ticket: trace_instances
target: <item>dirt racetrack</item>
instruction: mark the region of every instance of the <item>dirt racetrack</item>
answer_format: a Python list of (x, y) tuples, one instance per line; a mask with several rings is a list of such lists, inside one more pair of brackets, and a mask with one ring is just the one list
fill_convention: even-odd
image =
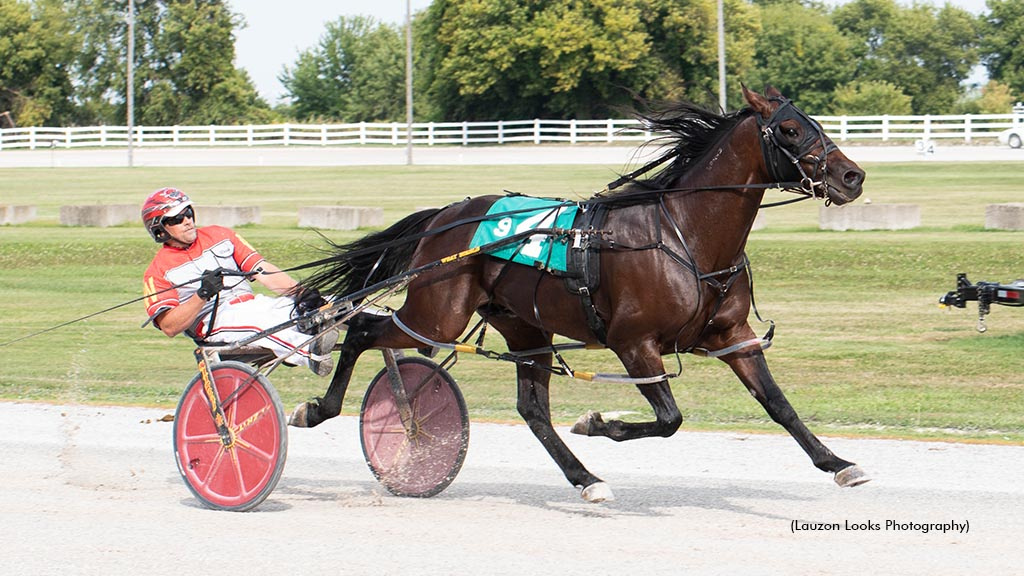
[(1024, 530), (1024, 447), (879, 440), (824, 439), (835, 452), (862, 465), (875, 480), (856, 489), (840, 489), (813, 467), (789, 436), (681, 432), (671, 438), (621, 443), (562, 434), (588, 467), (611, 484), (618, 500), (597, 505), (583, 503), (524, 426), (473, 422), (468, 459), (460, 475), (446, 491), (431, 499), (404, 499), (386, 494), (362, 462), (354, 417), (342, 417), (310, 430), (290, 429), (289, 460), (277, 489), (261, 507), (248, 514), (201, 509), (181, 481), (172, 459), (171, 424), (158, 421), (167, 412), (154, 409), (0, 403), (0, 575), (41, 575), (345, 574), (690, 574), (775, 575), (871, 573), (908, 575), (1019, 574), (1024, 558), (1019, 542)]

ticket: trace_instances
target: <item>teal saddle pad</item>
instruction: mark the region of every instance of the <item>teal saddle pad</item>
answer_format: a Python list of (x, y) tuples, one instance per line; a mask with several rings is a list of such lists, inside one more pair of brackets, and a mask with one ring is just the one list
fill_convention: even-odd
[(537, 198), (525, 196), (509, 196), (500, 199), (489, 208), (486, 219), (479, 223), (469, 248), (483, 247), (489, 255), (522, 264), (559, 272), (567, 272), (566, 257), (569, 237), (542, 233), (528, 236), (522, 240), (492, 251), (486, 249), (487, 245), (530, 230), (548, 228), (571, 229), (579, 208), (575, 203), (558, 200)]

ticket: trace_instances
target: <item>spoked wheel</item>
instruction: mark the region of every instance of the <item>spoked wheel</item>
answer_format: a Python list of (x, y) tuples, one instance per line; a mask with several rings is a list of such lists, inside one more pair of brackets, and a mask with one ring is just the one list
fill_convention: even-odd
[(412, 411), (413, 430), (408, 435), (401, 420), (399, 410), (386, 369), (377, 374), (365, 394), (360, 417), (360, 436), (363, 452), (368, 465), (375, 476), (391, 493), (399, 496), (430, 497), (444, 490), (454, 479), (462, 467), (469, 441), (469, 423), (466, 405), (458, 386), (446, 370), (425, 358), (408, 357), (398, 359), (397, 364)]
[(284, 468), (287, 449), (286, 421), (278, 394), (268, 380), (253, 367), (239, 362), (215, 363), (211, 368), (214, 383), (231, 437), (230, 445), (226, 446), (219, 434), (199, 374), (192, 380), (181, 397), (174, 420), (174, 445), (176, 464), (187, 486), (198, 500), (207, 507), (220, 510), (247, 511), (260, 504), (274, 489)]

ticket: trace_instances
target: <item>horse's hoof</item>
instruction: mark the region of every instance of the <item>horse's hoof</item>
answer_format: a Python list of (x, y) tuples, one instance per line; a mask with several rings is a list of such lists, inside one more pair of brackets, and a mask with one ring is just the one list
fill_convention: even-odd
[(293, 427), (306, 428), (308, 427), (307, 412), (307, 403), (301, 403), (292, 413), (289, 419), (288, 424)]
[(569, 432), (576, 434), (590, 436), (594, 429), (594, 424), (597, 422), (604, 422), (599, 412), (589, 411), (584, 415), (582, 415), (572, 427)]
[(609, 485), (604, 482), (597, 482), (584, 488), (583, 489), (581, 495), (584, 500), (591, 503), (598, 503), (608, 501), (614, 501), (615, 498)]
[(855, 487), (861, 485), (870, 481), (872, 479), (857, 465), (852, 465), (839, 471), (835, 475), (834, 480), (840, 487), (849, 488)]

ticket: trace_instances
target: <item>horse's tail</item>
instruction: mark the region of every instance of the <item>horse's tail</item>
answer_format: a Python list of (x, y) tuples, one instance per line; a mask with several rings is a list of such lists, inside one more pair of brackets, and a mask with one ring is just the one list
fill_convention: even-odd
[(336, 244), (329, 241), (333, 257), (313, 274), (302, 282), (303, 286), (341, 297), (345, 297), (375, 283), (401, 274), (407, 271), (417, 248), (419, 237), (408, 238), (424, 231), (431, 220), (442, 209), (433, 208), (411, 214), (384, 230), (372, 233), (347, 244)]

